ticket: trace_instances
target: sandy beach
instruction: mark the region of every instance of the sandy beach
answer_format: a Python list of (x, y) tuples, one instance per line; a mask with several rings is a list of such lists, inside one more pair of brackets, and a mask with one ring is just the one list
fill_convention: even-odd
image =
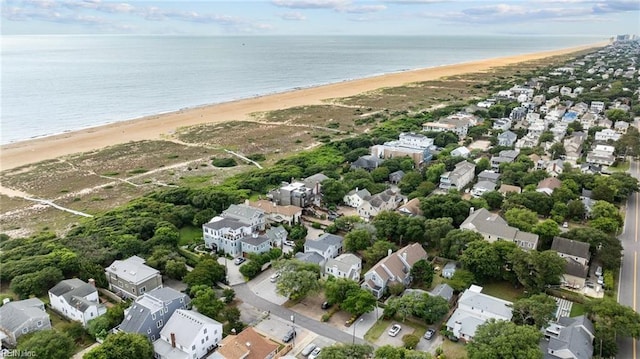
[(67, 133), (8, 144), (0, 147), (0, 164), (2, 171), (75, 153), (89, 151), (131, 141), (158, 139), (175, 131), (177, 128), (205, 123), (215, 123), (244, 120), (249, 117), (251, 113), (269, 111), (299, 106), (319, 104), (326, 99), (352, 96), (365, 92), (387, 87), (401, 86), (409, 83), (432, 80), (443, 77), (487, 70), (491, 68), (599, 47), (606, 46), (606, 42), (576, 47), (465, 63), (396, 73), (315, 87), (212, 105), (187, 109), (159, 115), (155, 115)]

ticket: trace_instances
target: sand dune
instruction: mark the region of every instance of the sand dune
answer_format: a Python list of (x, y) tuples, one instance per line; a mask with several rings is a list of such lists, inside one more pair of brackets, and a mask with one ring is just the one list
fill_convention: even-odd
[(195, 108), (187, 109), (165, 114), (146, 117), (68, 133), (14, 143), (0, 147), (0, 165), (2, 170), (14, 168), (49, 159), (80, 152), (84, 152), (131, 141), (158, 139), (163, 135), (169, 134), (180, 127), (206, 123), (216, 123), (246, 119), (251, 113), (283, 109), (297, 106), (318, 104), (327, 99), (351, 96), (385, 87), (401, 86), (408, 83), (431, 80), (443, 77), (486, 70), (491, 68), (563, 54), (592, 48), (605, 46), (606, 42), (589, 45), (551, 51), (492, 59), (397, 73), (309, 88)]

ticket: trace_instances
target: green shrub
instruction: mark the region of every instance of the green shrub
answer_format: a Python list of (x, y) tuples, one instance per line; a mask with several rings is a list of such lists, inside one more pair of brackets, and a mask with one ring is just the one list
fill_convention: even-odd
[(237, 165), (236, 159), (232, 158), (213, 158), (212, 161), (212, 165), (216, 167), (233, 167)]
[(420, 340), (421, 339), (417, 336), (413, 334), (407, 334), (402, 337), (402, 340), (406, 349), (415, 349)]

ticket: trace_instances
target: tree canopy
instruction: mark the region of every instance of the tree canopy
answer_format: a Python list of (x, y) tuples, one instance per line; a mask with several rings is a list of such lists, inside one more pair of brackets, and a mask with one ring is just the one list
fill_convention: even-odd
[(539, 342), (542, 337), (542, 333), (535, 327), (524, 325), (516, 325), (515, 323), (506, 321), (496, 321), (492, 319), (487, 322), (477, 327), (473, 341), (467, 344), (467, 351), (469, 359), (483, 359), (487, 358), (498, 359), (509, 359), (513, 358), (530, 359), (539, 359), (544, 357), (539, 347)]

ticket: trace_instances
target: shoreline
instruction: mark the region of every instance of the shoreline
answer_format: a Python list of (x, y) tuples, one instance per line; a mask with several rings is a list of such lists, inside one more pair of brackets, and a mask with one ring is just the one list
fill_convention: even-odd
[(321, 85), (300, 88), (230, 101), (185, 108), (174, 111), (150, 115), (134, 119), (120, 121), (14, 142), (0, 146), (0, 165), (2, 171), (72, 154), (91, 151), (122, 143), (145, 140), (160, 140), (161, 136), (171, 134), (181, 127), (190, 126), (206, 123), (219, 123), (247, 120), (252, 113), (270, 111), (300, 106), (324, 104), (327, 99), (348, 97), (383, 88), (402, 86), (411, 83), (433, 80), (444, 77), (488, 70), (497, 67), (606, 46), (608, 41), (561, 49), (431, 67), (412, 70), (407, 70)]

